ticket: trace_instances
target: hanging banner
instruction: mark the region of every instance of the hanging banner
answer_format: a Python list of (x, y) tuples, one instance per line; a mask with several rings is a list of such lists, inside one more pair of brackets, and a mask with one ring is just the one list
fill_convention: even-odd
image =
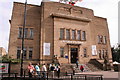
[(0, 63), (0, 73), (8, 73), (9, 64), (7, 63)]
[(50, 55), (50, 43), (44, 43), (44, 51), (43, 55)]
[(96, 45), (92, 45), (92, 55), (97, 55)]

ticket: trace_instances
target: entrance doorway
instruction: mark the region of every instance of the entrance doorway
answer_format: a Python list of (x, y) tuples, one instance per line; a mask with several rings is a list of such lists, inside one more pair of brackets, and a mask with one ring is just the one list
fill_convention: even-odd
[(78, 56), (78, 48), (71, 48), (71, 63), (76, 63), (76, 59)]

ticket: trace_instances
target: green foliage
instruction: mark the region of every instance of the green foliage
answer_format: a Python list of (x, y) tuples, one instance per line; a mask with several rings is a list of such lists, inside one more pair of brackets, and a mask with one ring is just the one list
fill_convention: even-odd
[(20, 59), (12, 59), (11, 56), (5, 55), (1, 57), (0, 61), (5, 62), (18, 63), (20, 62)]

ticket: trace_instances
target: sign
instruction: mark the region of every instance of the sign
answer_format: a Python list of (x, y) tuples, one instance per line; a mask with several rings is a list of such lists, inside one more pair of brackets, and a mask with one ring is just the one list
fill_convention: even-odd
[(78, 41), (74, 41), (62, 40), (62, 42), (67, 43), (79, 44), (81, 44), (85, 42)]
[(97, 55), (96, 45), (92, 45), (92, 55)]
[(43, 55), (50, 55), (50, 43), (44, 43), (44, 51)]
[(8, 73), (9, 64), (7, 63), (0, 63), (0, 73)]

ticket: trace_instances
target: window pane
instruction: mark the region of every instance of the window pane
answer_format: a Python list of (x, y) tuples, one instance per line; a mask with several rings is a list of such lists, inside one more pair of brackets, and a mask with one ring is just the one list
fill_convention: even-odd
[(60, 29), (60, 39), (64, 39), (64, 29)]
[(64, 48), (62, 46), (60, 49), (60, 56), (63, 57), (64, 57)]
[(106, 36), (104, 36), (103, 39), (103, 43), (106, 44), (107, 43)]
[(24, 48), (23, 59), (27, 59), (26, 58), (27, 51), (26, 48)]
[(82, 31), (78, 30), (77, 33), (77, 40), (80, 40), (80, 34), (81, 36), (80, 32)]
[(30, 28), (30, 38), (33, 38), (33, 30), (34, 29)]
[(100, 43), (103, 43), (103, 36), (100, 36)]
[(18, 37), (18, 38), (22, 38), (22, 28), (19, 28)]
[(68, 29), (66, 29), (66, 39), (69, 40), (70, 40), (70, 30)]
[(100, 43), (100, 36), (98, 34), (97, 39), (98, 37), (98, 43)]
[(27, 38), (28, 30), (28, 28), (25, 28), (24, 33), (24, 38)]
[(101, 50), (98, 51), (99, 54), (99, 58), (102, 59), (102, 57)]
[(88, 49), (84, 48), (84, 57), (87, 57), (87, 50)]
[(75, 40), (75, 30), (72, 30), (72, 39)]
[(86, 35), (85, 31), (82, 31), (82, 40), (86, 40)]
[(20, 47), (17, 47), (17, 59), (20, 59), (21, 49)]
[(29, 48), (29, 59), (32, 59), (33, 49), (34, 48)]

